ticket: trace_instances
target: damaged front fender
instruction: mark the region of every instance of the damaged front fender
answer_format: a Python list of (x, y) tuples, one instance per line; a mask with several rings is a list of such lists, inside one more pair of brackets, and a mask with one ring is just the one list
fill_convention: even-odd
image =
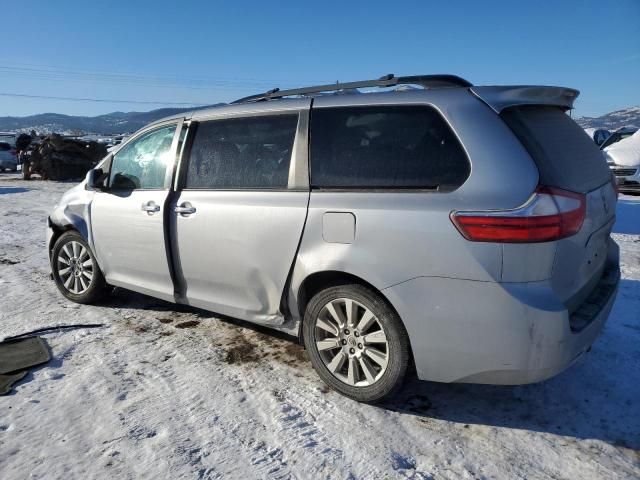
[(53, 210), (48, 218), (47, 241), (48, 250), (50, 255), (54, 243), (61, 234), (69, 230), (75, 230), (84, 238), (93, 250), (93, 242), (90, 225), (90, 210), (92, 199), (95, 192), (85, 189), (85, 181), (65, 193), (58, 204), (54, 206)]

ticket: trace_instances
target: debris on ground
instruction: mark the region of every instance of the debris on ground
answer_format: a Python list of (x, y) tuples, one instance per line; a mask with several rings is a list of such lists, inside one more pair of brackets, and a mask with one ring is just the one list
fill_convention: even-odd
[(25, 377), (31, 367), (49, 362), (51, 356), (45, 340), (39, 337), (29, 337), (21, 339), (0, 342), (0, 395), (4, 395), (10, 392), (13, 384)]

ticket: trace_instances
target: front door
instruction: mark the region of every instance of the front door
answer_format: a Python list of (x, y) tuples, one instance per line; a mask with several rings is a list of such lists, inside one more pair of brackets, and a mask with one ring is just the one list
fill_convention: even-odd
[(96, 256), (108, 283), (168, 300), (174, 301), (174, 291), (165, 241), (165, 206), (169, 191), (179, 136), (177, 123), (170, 123), (146, 131), (130, 141), (117, 152), (112, 159), (107, 189), (103, 191), (97, 191), (91, 206), (91, 229)]
[[(305, 108), (247, 117), (205, 121), (197, 123), (187, 167), (182, 169), (183, 185), (173, 205), (172, 226), (177, 275), (184, 295), (189, 304), (238, 318), (260, 323), (277, 324), (281, 322), (280, 303), (290, 269), (296, 254), (305, 221), (309, 195), (308, 176), (297, 174), (297, 178), (305, 177), (306, 185), (296, 185), (295, 165), (307, 166), (306, 122), (308, 107), (306, 99)], [(297, 137), (297, 130), (305, 131)], [(305, 126), (299, 129), (299, 120)]]

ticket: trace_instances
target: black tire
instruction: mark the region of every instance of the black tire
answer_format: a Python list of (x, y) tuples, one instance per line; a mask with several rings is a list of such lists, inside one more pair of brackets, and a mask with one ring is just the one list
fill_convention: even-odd
[[(357, 401), (369, 403), (379, 402), (390, 397), (402, 386), (409, 361), (409, 342), (407, 333), (398, 315), (379, 294), (371, 289), (359, 284), (350, 284), (329, 287), (316, 294), (307, 305), (303, 322), (303, 332), (304, 342), (312, 364), (319, 376), (332, 388), (340, 393)], [(375, 316), (376, 328), (380, 328), (386, 337), (386, 347), (387, 363), (383, 372), (382, 368), (371, 384), (358, 386), (357, 383), (367, 382), (367, 378), (363, 378), (364, 370), (362, 366), (354, 367), (357, 371), (355, 384), (350, 384), (333, 374), (326, 363), (332, 355), (348, 355), (354, 351), (364, 357), (365, 352), (371, 345), (362, 347), (360, 343), (352, 344), (344, 344), (343, 339), (338, 341), (345, 347), (334, 347), (327, 353), (321, 353), (316, 343), (321, 340), (316, 332), (323, 334), (315, 324), (326, 305), (333, 301), (341, 302), (341, 299), (348, 299), (360, 304), (355, 310), (362, 312), (362, 308), (368, 309)], [(353, 337), (357, 332), (351, 331), (349, 341), (354, 340), (358, 343), (358, 337)], [(358, 364), (359, 358), (353, 358), (354, 365)], [(343, 336), (346, 329), (338, 333)], [(370, 359), (364, 358), (366, 362), (370, 363)], [(347, 356), (346, 363), (351, 360)], [(349, 350), (341, 353), (345, 349)]]
[[(68, 231), (61, 235), (54, 244), (51, 257), (51, 265), (53, 277), (57, 287), (64, 296), (76, 303), (87, 304), (95, 302), (104, 296), (107, 289), (107, 285), (94, 255), (89, 246), (82, 236), (77, 231)], [(63, 259), (68, 257), (66, 252), (73, 251), (74, 244), (81, 245), (85, 250), (92, 263), (90, 271), (87, 266), (82, 268), (83, 263), (79, 260), (72, 260), (76, 267), (65, 264)], [(70, 277), (78, 276), (77, 285), (80, 285), (76, 294), (73, 290), (64, 285), (71, 278)], [(64, 272), (65, 268), (71, 268), (73, 273)], [(83, 253), (81, 258), (86, 263), (87, 256)], [(72, 278), (70, 282), (72, 286), (76, 280)], [(85, 275), (81, 270), (87, 268)], [(80, 275), (76, 275), (76, 269), (78, 269)], [(89, 271), (92, 277), (88, 279)]]

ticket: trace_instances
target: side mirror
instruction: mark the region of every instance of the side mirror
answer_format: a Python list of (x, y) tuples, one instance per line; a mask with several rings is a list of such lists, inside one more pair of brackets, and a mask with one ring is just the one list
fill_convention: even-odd
[(104, 172), (102, 168), (91, 169), (87, 174), (86, 181), (87, 181), (86, 185), (89, 190), (105, 190), (106, 186), (105, 182), (108, 175)]
[(106, 190), (108, 186), (107, 183), (111, 167), (111, 163), (113, 159), (113, 155), (109, 154), (104, 160), (99, 163), (97, 167), (88, 171), (86, 178), (86, 188), (89, 190)]

